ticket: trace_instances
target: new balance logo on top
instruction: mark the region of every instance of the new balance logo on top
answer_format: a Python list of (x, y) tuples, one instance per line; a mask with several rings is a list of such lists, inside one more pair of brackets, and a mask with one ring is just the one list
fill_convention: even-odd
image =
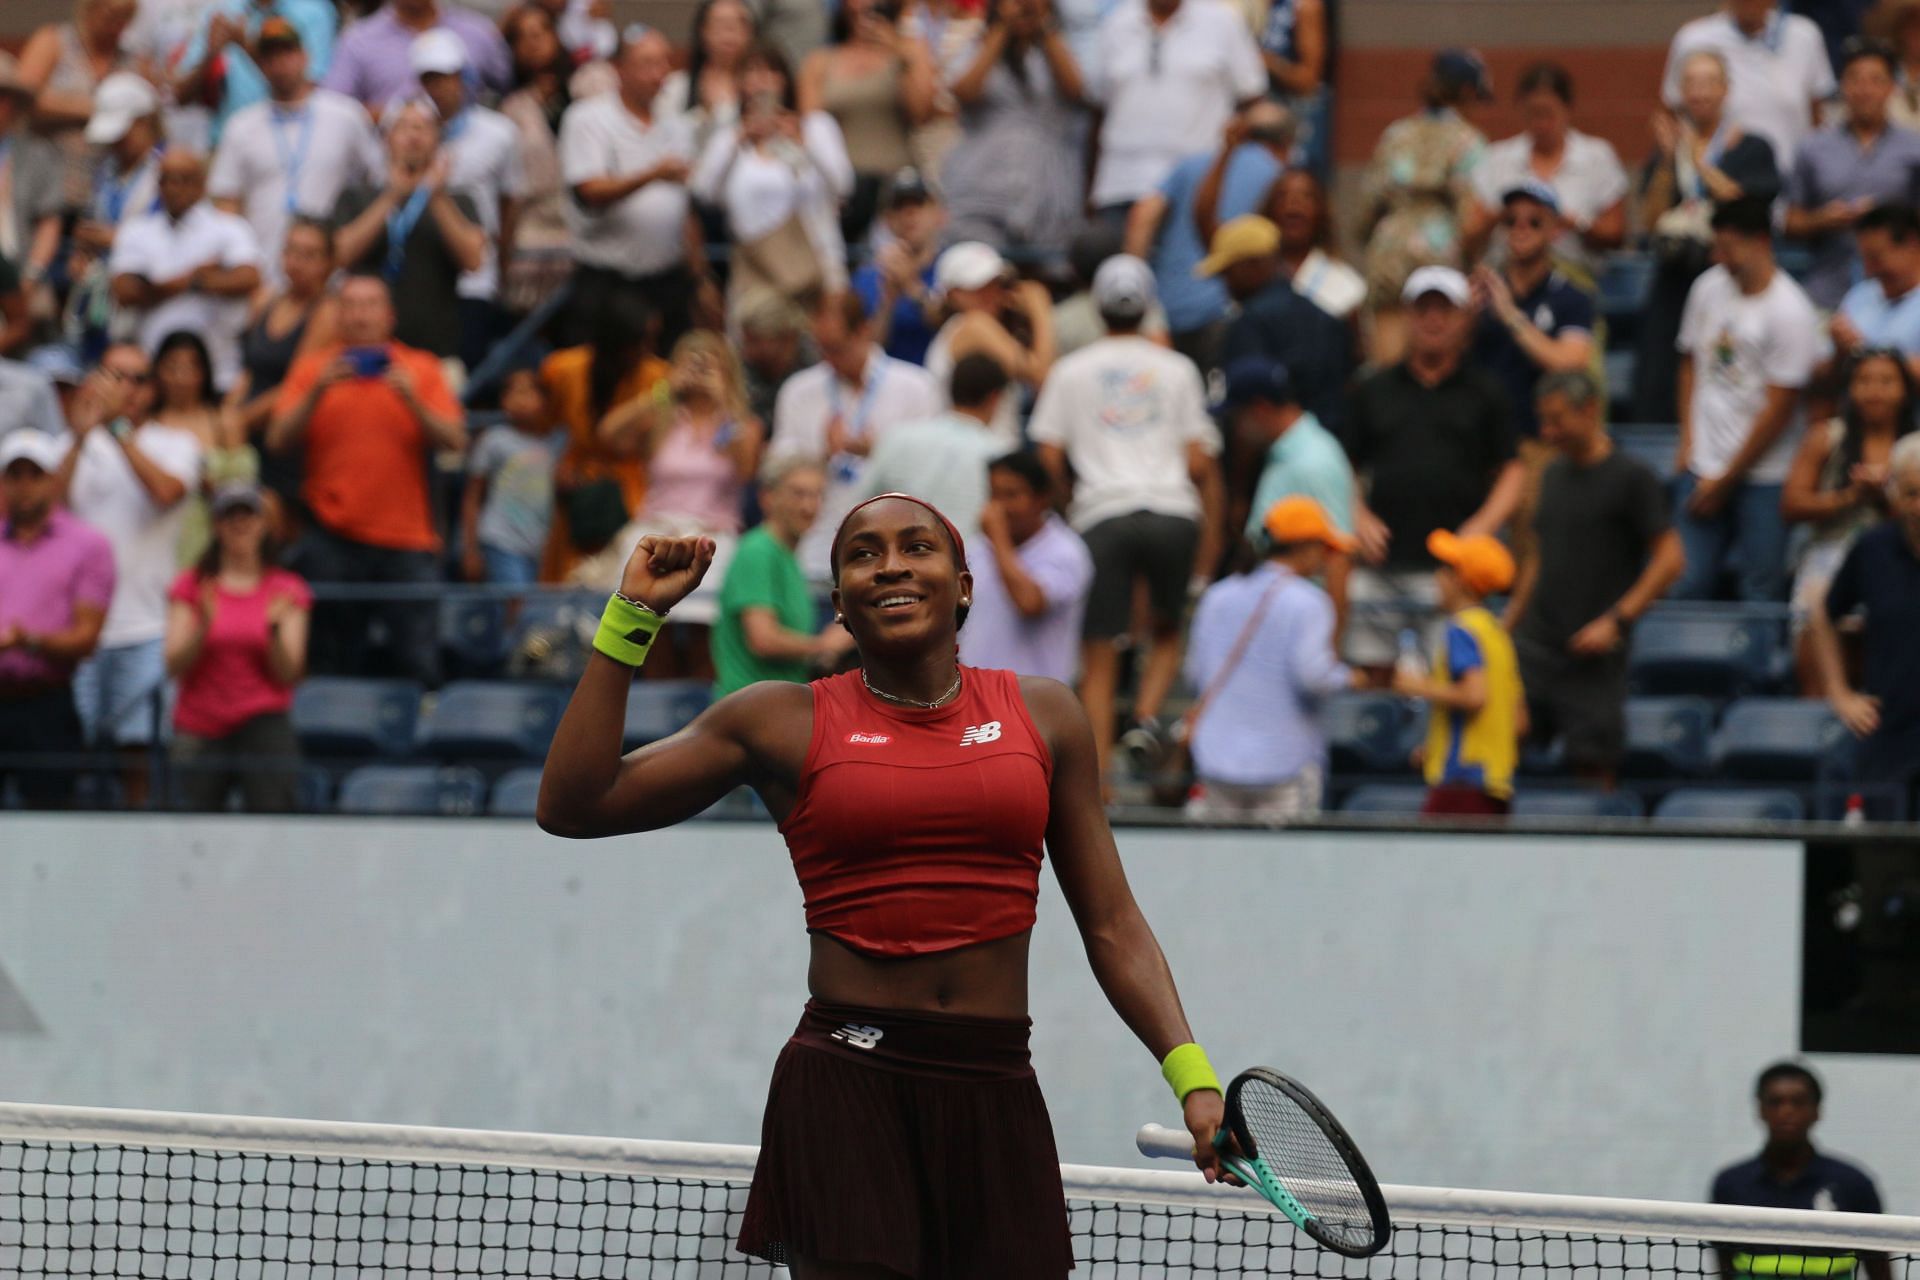
[(964, 731), (960, 742), (962, 746), (990, 743), (1000, 739), (1002, 732), (1002, 723), (996, 720), (979, 725), (967, 727)]
[(856, 731), (848, 735), (846, 740), (849, 744), (862, 745), (884, 745), (890, 743), (891, 739), (889, 735)]
[(853, 1047), (865, 1050), (873, 1050), (885, 1033), (882, 1029), (868, 1025), (847, 1024), (831, 1033), (831, 1038), (842, 1041)]

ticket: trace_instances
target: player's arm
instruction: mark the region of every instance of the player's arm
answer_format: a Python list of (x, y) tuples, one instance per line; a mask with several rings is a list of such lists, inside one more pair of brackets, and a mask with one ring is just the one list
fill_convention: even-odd
[[(1054, 680), (1029, 676), (1020, 680), (1024, 700), (1048, 744), (1053, 763), (1046, 844), (1058, 880), (1081, 935), (1093, 973), (1116, 1012), (1157, 1060), (1194, 1039), (1163, 952), (1130, 891), (1102, 805), (1093, 735), (1084, 711), (1070, 689)], [(1196, 1142), (1196, 1162), (1212, 1181), (1222, 1172), (1211, 1142), (1223, 1119), (1223, 1098), (1218, 1092), (1202, 1088), (1186, 1095), (1185, 1121)]]
[[(550, 833), (571, 838), (588, 838), (658, 829), (693, 817), (739, 785), (755, 782), (754, 728), (776, 714), (776, 705), (788, 698), (811, 696), (801, 685), (756, 685), (722, 699), (680, 732), (625, 756), (621, 752), (628, 693), (636, 667), (594, 651), (573, 694), (548, 753), (536, 809), (537, 822)], [(621, 592), (664, 613), (693, 591), (711, 565), (715, 547), (711, 538), (642, 538), (624, 573)]]

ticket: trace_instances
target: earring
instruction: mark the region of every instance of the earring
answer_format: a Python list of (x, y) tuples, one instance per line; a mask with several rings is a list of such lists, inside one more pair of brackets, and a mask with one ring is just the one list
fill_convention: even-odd
[(970, 607), (970, 598), (963, 598), (960, 602), (961, 606), (966, 607)]
[(844, 616), (837, 612), (834, 616), (834, 621), (836, 624), (840, 624), (844, 623)]

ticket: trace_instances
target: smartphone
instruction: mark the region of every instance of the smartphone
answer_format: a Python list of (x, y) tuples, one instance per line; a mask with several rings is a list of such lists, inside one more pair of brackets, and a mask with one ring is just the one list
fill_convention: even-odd
[(345, 351), (344, 356), (357, 378), (378, 378), (386, 372), (390, 364), (390, 354), (385, 346), (350, 347)]

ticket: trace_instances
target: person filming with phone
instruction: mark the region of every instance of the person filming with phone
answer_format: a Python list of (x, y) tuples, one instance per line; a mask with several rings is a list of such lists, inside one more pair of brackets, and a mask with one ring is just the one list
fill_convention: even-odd
[[(271, 452), (301, 451), (304, 475), (302, 495), (314, 521), (293, 552), (293, 563), (309, 582), (421, 584), (420, 598), (379, 604), (400, 672), (429, 685), (437, 684), (436, 609), (430, 586), (439, 582), (437, 537), (429, 497), (428, 450), (463, 450), (468, 442), (464, 416), (434, 354), (394, 341), (395, 312), (388, 284), (379, 276), (357, 275), (344, 282), (339, 295), (339, 342), (298, 358), (280, 388), (265, 442)], [(313, 631), (311, 666), (318, 672), (361, 672), (369, 630), (364, 606), (323, 603)]]

